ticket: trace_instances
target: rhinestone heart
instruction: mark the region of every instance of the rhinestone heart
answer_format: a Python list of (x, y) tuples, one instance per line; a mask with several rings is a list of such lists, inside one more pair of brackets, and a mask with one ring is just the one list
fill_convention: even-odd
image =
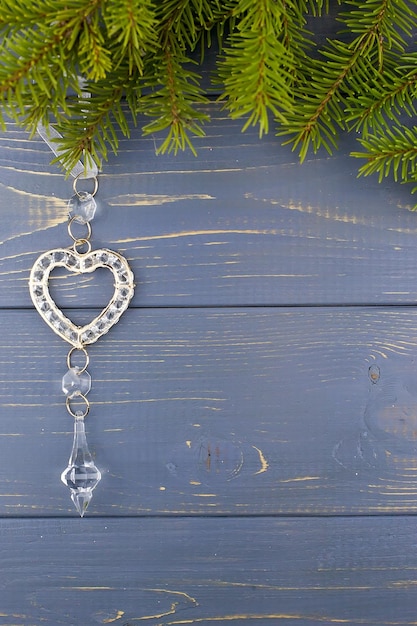
[[(134, 293), (134, 276), (125, 258), (116, 252), (105, 249), (100, 249), (84, 253), (79, 253), (73, 249), (59, 248), (42, 253), (35, 262), (32, 268), (29, 281), (30, 294), (35, 307), (44, 320), (52, 329), (58, 335), (73, 346), (78, 348), (93, 343), (110, 330), (113, 325), (117, 323), (121, 316), (128, 307)], [(98, 268), (106, 268), (111, 270), (114, 278), (114, 293), (108, 305), (89, 324), (82, 326), (77, 326), (63, 314), (50, 295), (48, 283), (51, 272), (58, 267), (62, 267), (71, 272), (78, 274), (94, 272)]]

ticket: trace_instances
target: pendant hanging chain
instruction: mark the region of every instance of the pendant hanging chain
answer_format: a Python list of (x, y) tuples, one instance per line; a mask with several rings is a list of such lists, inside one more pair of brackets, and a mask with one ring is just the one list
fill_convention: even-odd
[[(69, 216), (68, 231), (69, 235), (73, 241), (73, 249), (75, 253), (82, 254), (88, 254), (91, 250), (91, 246), (90, 239), (92, 234), (91, 221), (94, 217), (97, 206), (94, 197), (98, 190), (98, 179), (96, 175), (88, 179), (83, 179), (83, 182), (88, 183), (91, 181), (93, 187), (91, 191), (78, 189), (78, 182), (80, 179), (80, 175), (74, 178), (73, 189), (75, 195), (69, 200)], [(87, 231), (83, 236), (78, 236), (73, 231), (77, 223), (86, 227)]]
[[(87, 185), (91, 179), (93, 186), (92, 192), (78, 189), (78, 184), (81, 174), (74, 177), (73, 186), (74, 195), (69, 202), (69, 220), (67, 228), (69, 236), (73, 241), (72, 249), (77, 256), (85, 256), (91, 254), (91, 240), (92, 233), (91, 220), (95, 217), (96, 205), (94, 198), (98, 190), (98, 176), (93, 176), (89, 179), (83, 179)], [(66, 396), (66, 409), (73, 418), (84, 418), (88, 415), (90, 408), (90, 403), (86, 396), (91, 388), (91, 377), (87, 370), (89, 362), (89, 356), (86, 347), (82, 344), (71, 348), (67, 356), (67, 364), (68, 370), (62, 381), (62, 388)], [(79, 352), (84, 362), (81, 366), (72, 364), (75, 351)], [(74, 230), (77, 225), (87, 230), (82, 236), (75, 234)]]
[[(70, 217), (67, 229), (68, 229), (68, 233), (73, 241), (74, 242), (72, 248), (75, 253), (80, 254), (88, 254), (91, 250), (91, 244), (90, 240), (92, 233), (91, 226), (89, 222), (85, 222), (87, 229), (87, 233), (83, 237), (79, 237), (75, 235), (72, 231), (74, 223), (79, 221), (76, 216)], [(86, 249), (82, 250), (80, 249), (84, 246)]]
[[(74, 177), (73, 186), (74, 194), (68, 202), (68, 233), (73, 243), (70, 247), (52, 249), (41, 254), (33, 265), (29, 280), (30, 295), (37, 311), (53, 331), (71, 345), (66, 361), (67, 370), (62, 379), (62, 390), (65, 396), (65, 405), (68, 412), (74, 419), (74, 434), (73, 445), (67, 468), (61, 473), (61, 480), (70, 489), (72, 501), (82, 517), (92, 497), (92, 493), (101, 479), (101, 472), (95, 465), (87, 443), (84, 421), (90, 410), (90, 403), (87, 397), (91, 389), (91, 377), (88, 371), (89, 357), (86, 346), (95, 342), (116, 324), (129, 305), (134, 293), (134, 276), (127, 261), (121, 254), (109, 249), (92, 249), (90, 240), (92, 235), (91, 222), (94, 218), (97, 206), (94, 198), (98, 190), (98, 167), (91, 158), (87, 158), (88, 168), (80, 162), (68, 173)], [(53, 299), (49, 290), (50, 273), (56, 268), (62, 268), (75, 274), (90, 274), (100, 267), (110, 270), (114, 279), (114, 292), (107, 306), (92, 320), (83, 326), (78, 326), (61, 311)], [(61, 154), (59, 140), (62, 136), (52, 127), (39, 124), (38, 131), (43, 139), (58, 158)], [(89, 97), (80, 86), (83, 97)]]

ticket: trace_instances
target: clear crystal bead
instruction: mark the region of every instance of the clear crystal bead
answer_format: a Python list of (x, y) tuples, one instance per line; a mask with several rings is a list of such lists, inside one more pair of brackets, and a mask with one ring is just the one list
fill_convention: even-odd
[(124, 301), (122, 300), (116, 300), (113, 305), (116, 310), (118, 310), (122, 309), (124, 305)]
[(67, 324), (63, 321), (58, 318), (53, 322), (54, 329), (55, 328), (56, 328), (58, 332), (63, 333), (67, 332), (69, 328)]
[(63, 250), (58, 250), (53, 253), (52, 259), (54, 263), (65, 263), (67, 260), (67, 255), (65, 251)]
[(40, 309), (42, 312), (46, 312), (50, 310), (51, 307), (49, 303), (46, 299), (40, 299), (39, 301), (39, 305)]
[(62, 379), (62, 389), (65, 395), (71, 398), (81, 395), (87, 395), (91, 389), (91, 376), (86, 370), (80, 373), (80, 368), (76, 366), (69, 369)]
[(34, 295), (38, 298), (43, 295), (43, 286), (41, 285), (35, 284), (37, 285), (34, 285), (32, 290)]
[(78, 339), (78, 333), (71, 329), (70, 328), (68, 333), (66, 333), (69, 339), (72, 343), (77, 341)]
[(116, 310), (111, 306), (107, 311), (105, 315), (105, 317), (108, 321), (109, 322), (113, 322), (114, 318), (116, 314)]
[(44, 272), (41, 270), (39, 269), (34, 272), (34, 276), (35, 280), (42, 281), (44, 277)]
[[(68, 325), (60, 326), (53, 324), (53, 326), (57, 328), (60, 332), (62, 332), (69, 341), (74, 344), (78, 342), (78, 333), (72, 328), (73, 327)], [(48, 310), (47, 312), (45, 315), (48, 315)]]
[(98, 338), (96, 334), (96, 328), (94, 325), (93, 327), (88, 329), (82, 333), (81, 337), (81, 341), (84, 343), (91, 343), (98, 339)]
[(52, 324), (55, 325), (55, 324), (58, 320), (58, 316), (52, 309), (48, 311), (45, 314), (46, 319)]
[(84, 224), (91, 221), (94, 218), (97, 206), (93, 196), (90, 193), (84, 192), (79, 193), (71, 197), (68, 203), (68, 207), (71, 217), (75, 217), (77, 222)]
[(83, 517), (92, 497), (92, 492), (101, 479), (101, 472), (95, 465), (88, 447), (85, 431), (84, 419), (81, 415), (74, 418), (74, 437), (72, 450), (67, 468), (61, 473), (61, 480), (71, 490), (71, 498), (80, 516)]
[(107, 324), (105, 320), (104, 319), (100, 319), (95, 325), (93, 328), (98, 333), (96, 334), (101, 334), (107, 326)]
[(118, 270), (122, 267), (122, 264), (119, 258), (113, 254), (109, 254), (107, 260), (108, 264), (112, 266), (113, 269)]
[(74, 255), (69, 254), (67, 259), (66, 263), (68, 267), (75, 267), (78, 265), (78, 261)]

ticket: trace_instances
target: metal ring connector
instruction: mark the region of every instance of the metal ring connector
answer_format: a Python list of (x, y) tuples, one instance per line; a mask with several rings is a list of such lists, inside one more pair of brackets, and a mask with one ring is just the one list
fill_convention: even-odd
[(78, 242), (80, 241), (84, 242), (88, 241), (91, 237), (92, 233), (91, 223), (87, 221), (83, 224), (87, 227), (87, 232), (85, 236), (81, 238), (74, 235), (72, 231), (72, 225), (76, 220), (78, 224), (79, 223), (77, 220), (77, 216), (73, 216), (69, 221), (68, 226), (68, 233), (71, 238), (74, 242)]
[(83, 367), (78, 367), (78, 374), (82, 374), (87, 368), (89, 364), (89, 356), (87, 350), (83, 347), (80, 348), (76, 347), (72, 347), (69, 352), (67, 356), (67, 365), (68, 369), (72, 369), (74, 367), (71, 362), (71, 357), (75, 350), (80, 350), (78, 351), (84, 352), (83, 353), (85, 357), (85, 363)]
[(83, 198), (87, 192), (88, 193), (93, 197), (95, 196), (98, 190), (99, 182), (98, 184), (98, 179), (96, 176), (88, 178), (82, 178), (82, 180), (92, 180), (94, 183), (94, 188), (92, 192), (80, 191), (78, 191), (77, 187), (78, 181), (83, 174), (83, 172), (79, 173), (74, 179), (73, 184), (73, 189), (78, 198), (83, 199)]
[[(69, 397), (66, 398), (66, 406), (67, 410), (71, 416), (75, 418), (80, 417), (84, 418), (89, 414), (90, 404), (86, 397), (82, 394), (79, 394), (71, 398)], [(70, 404), (78, 401), (82, 401), (84, 404), (84, 410), (77, 409), (75, 412)]]
[[(86, 254), (87, 254), (91, 251), (92, 247), (90, 242), (86, 239), (79, 239), (74, 242), (72, 249), (73, 248), (74, 252), (81, 255)], [(83, 252), (77, 249), (78, 247), (86, 245), (87, 249)]]

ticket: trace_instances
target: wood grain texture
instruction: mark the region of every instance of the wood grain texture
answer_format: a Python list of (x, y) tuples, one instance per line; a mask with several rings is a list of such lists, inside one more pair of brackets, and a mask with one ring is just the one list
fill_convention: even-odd
[(132, 520), (97, 520), (1, 521), (0, 526), (0, 551), (3, 573), (0, 586), (2, 623), (6, 626), (65, 626), (105, 624), (132, 626), (144, 623), (152, 626), (209, 625), (222, 624), (304, 626), (347, 624), (354, 626), (403, 626), (416, 624), (415, 587), (416, 583), (415, 536), (415, 517), (395, 518), (385, 517), (376, 521), (372, 518), (343, 519), (200, 519)]
[[(132, 138), (121, 142), (120, 154), (103, 167), (99, 194), (102, 210), (94, 224), (94, 246), (109, 246), (124, 252), (131, 262), (139, 285), (134, 302), (136, 306), (178, 306), (414, 303), (416, 299), (417, 268), (415, 243), (417, 230), (415, 215), (408, 210), (412, 202), (409, 187), (386, 181), (381, 186), (375, 178), (356, 179), (358, 163), (347, 155), (355, 146), (354, 137), (342, 137), (340, 151), (333, 158), (320, 153), (301, 166), (288, 147), (280, 146), (280, 139), (270, 136), (260, 141), (253, 129), (242, 136), (239, 123), (227, 120), (216, 103), (208, 107), (214, 120), (207, 127), (207, 136), (197, 141), (198, 159), (187, 153), (175, 157), (155, 155), (158, 138), (141, 138), (139, 130), (132, 129)], [(70, 180), (66, 182), (54, 166), (49, 166), (50, 154), (41, 139), (28, 140), (26, 134), (11, 127), (0, 139), (0, 185), (2, 196), (2, 234), (0, 246), (0, 306), (29, 307), (26, 280), (33, 261), (45, 248), (68, 245), (66, 201), (72, 192)], [(79, 306), (95, 306), (104, 283), (98, 278), (94, 286), (88, 276), (76, 301)], [(62, 297), (70, 307), (75, 300), (71, 278), (56, 283)]]
[[(416, 512), (417, 395), (416, 390), (417, 311), (407, 308), (238, 308), (230, 309), (132, 309), (102, 342), (90, 347), (90, 371), (93, 381), (91, 414), (88, 419), (89, 439), (104, 477), (94, 496), (90, 515), (247, 514), (339, 514)], [(65, 370), (66, 346), (33, 311), (2, 311), (3, 349), (0, 370), (0, 444), (2, 448), (0, 513), (4, 515), (74, 515), (68, 493), (58, 479), (70, 452), (72, 422), (65, 410), (60, 383)], [(93, 310), (79, 312), (92, 317)]]
[[(93, 224), (95, 247), (112, 247), (126, 254), (135, 272), (137, 287), (133, 306), (111, 333), (89, 349), (92, 409), (87, 424), (89, 444), (103, 475), (85, 519), (78, 519), (60, 477), (72, 444), (72, 421), (65, 410), (61, 386), (68, 346), (51, 332), (32, 308), (27, 285), (31, 263), (46, 249), (68, 245), (66, 203), (72, 187), (51, 164), (48, 147), (10, 125), (0, 137), (0, 205), (2, 213), (0, 256), (0, 620), (1, 626), (52, 626), (220, 624), (306, 626), (339, 624), (379, 626), (416, 625), (415, 514), (417, 510), (417, 309), (416, 216), (410, 212), (410, 188), (356, 177), (357, 163), (347, 156), (356, 146), (353, 137), (341, 137), (341, 150), (333, 159), (321, 153), (300, 167), (295, 156), (272, 135), (261, 141), (253, 130), (241, 136), (239, 123), (228, 120), (217, 103), (206, 106), (213, 118), (205, 137), (197, 140), (198, 155), (156, 156), (159, 137), (142, 138), (136, 129), (100, 175), (100, 212)], [(87, 323), (110, 298), (112, 287), (108, 271), (81, 277), (57, 271), (50, 282), (53, 298), (77, 324)], [(317, 35), (322, 40), (332, 28), (330, 20)]]

